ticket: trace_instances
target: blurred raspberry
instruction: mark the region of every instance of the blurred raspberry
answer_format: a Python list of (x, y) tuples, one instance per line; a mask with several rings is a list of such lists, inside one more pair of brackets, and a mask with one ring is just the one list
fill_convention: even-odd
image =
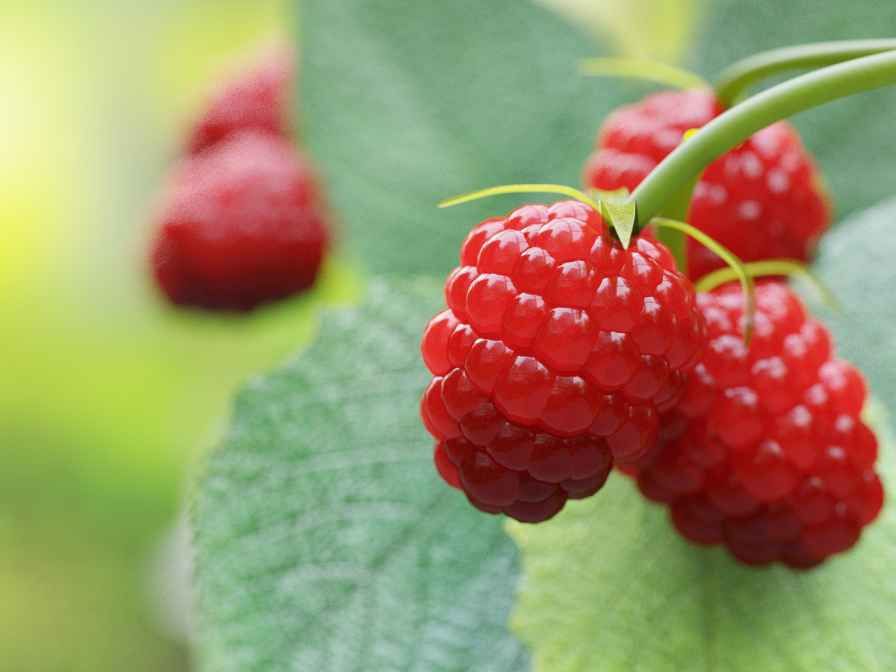
[(328, 245), (327, 215), (310, 165), (287, 141), (255, 132), (244, 132), (228, 138), (207, 151), (186, 160), (175, 175), (161, 215), (160, 226), (150, 255), (156, 282), (172, 303), (211, 309), (244, 310), (297, 293), (313, 285)]
[(233, 78), (225, 82), (211, 99), (193, 127), (187, 144), (189, 153), (198, 153), (241, 131), (251, 130), (285, 138), (290, 137), (289, 112), (289, 100), (294, 72), (292, 50), (286, 47), (276, 47), (265, 52), (259, 60)]

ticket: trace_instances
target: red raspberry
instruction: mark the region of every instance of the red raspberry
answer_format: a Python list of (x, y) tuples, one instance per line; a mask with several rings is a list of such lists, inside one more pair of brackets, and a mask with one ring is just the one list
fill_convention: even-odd
[(726, 287), (698, 298), (710, 337), (701, 360), (690, 376), (687, 390), (676, 410), (678, 430), (635, 468), (639, 488), (648, 498), (669, 505), (673, 524), (684, 537), (699, 544), (724, 544), (739, 560), (752, 565), (778, 561), (796, 568), (809, 568), (857, 543), (862, 528), (874, 520), (883, 504), (883, 489), (874, 468), (877, 455), (877, 439), (860, 418), (867, 394), (863, 377), (852, 365), (835, 358), (827, 328), (807, 316), (800, 300), (785, 284), (771, 283), (758, 286), (755, 338), (748, 350), (741, 340), (742, 295), (739, 287)]
[(294, 73), (292, 52), (287, 47), (269, 50), (259, 61), (226, 82), (212, 98), (193, 128), (188, 141), (188, 152), (195, 154), (240, 131), (253, 130), (285, 138), (290, 137), (288, 114), (288, 98)]
[(422, 399), (421, 410), (425, 426), (436, 439), (435, 462), (446, 482), (464, 491), (475, 506), (490, 513), (501, 512), (528, 523), (544, 520), (559, 512), (568, 498), (587, 497), (600, 489), (614, 461), (634, 461), (654, 444), (659, 414), (673, 407), (682, 392), (686, 371), (695, 363), (705, 336), (691, 283), (676, 270), (671, 256), (664, 246), (640, 236), (626, 251), (610, 236), (599, 215), (586, 205), (575, 201), (521, 207), (506, 217), (486, 220), (472, 230), (462, 247), (459, 266), (450, 274), (444, 290), (449, 308), (430, 321), (421, 343), (424, 360), (434, 378)]
[[(703, 174), (693, 194), (688, 221), (711, 236), (746, 261), (774, 258), (810, 259), (818, 239), (830, 224), (830, 207), (812, 158), (803, 147), (794, 128), (786, 122), (779, 122), (755, 134), (743, 144), (713, 162)], [(595, 151), (586, 164), (583, 178), (586, 185), (601, 190), (634, 189), (661, 160), (680, 144), (683, 134), (689, 129), (702, 127), (720, 113), (721, 109), (711, 92), (700, 90), (664, 92), (649, 96), (638, 104), (620, 108), (608, 117), (599, 134)], [(689, 238), (688, 247), (690, 277), (696, 280), (725, 264), (713, 253)]]
[(161, 225), (152, 250), (152, 264), (157, 284), (173, 303), (213, 309), (247, 310), (308, 288), (315, 280), (328, 243), (325, 212), (312, 171), (306, 160), (285, 140), (252, 132), (243, 132), (190, 159), (177, 171), (161, 217)]

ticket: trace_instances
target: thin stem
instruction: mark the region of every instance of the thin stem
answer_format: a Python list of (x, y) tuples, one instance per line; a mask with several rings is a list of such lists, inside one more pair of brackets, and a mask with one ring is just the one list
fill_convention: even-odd
[(581, 191), (565, 185), (549, 184), (513, 184), (511, 185), (503, 185), (484, 189), (446, 199), (438, 203), (438, 208), (445, 208), (493, 196), (520, 193), (552, 193), (565, 195), (588, 205), (596, 212), (600, 213), (600, 206), (595, 200)]
[[(774, 276), (800, 276), (809, 282), (823, 303), (836, 312), (841, 310), (839, 303), (831, 290), (800, 260), (780, 258), (745, 263), (744, 266), (748, 275), (754, 278)], [(699, 292), (708, 292), (724, 284), (739, 279), (737, 272), (732, 267), (726, 267), (714, 271), (700, 278), (695, 284), (695, 289)]]
[(698, 75), (687, 70), (649, 59), (618, 57), (584, 59), (581, 63), (581, 70), (584, 75), (617, 77), (642, 80), (660, 84), (683, 90), (698, 88), (709, 89), (710, 85), (707, 81)]
[(834, 100), (896, 83), (896, 52), (887, 52), (827, 67), (801, 76), (762, 92), (720, 115), (671, 152), (636, 189), (631, 198), (637, 203), (636, 231), (642, 228), (692, 179), (711, 162), (747, 139), (754, 133), (779, 120)]
[(756, 309), (755, 288), (752, 276), (748, 273), (746, 265), (740, 258), (707, 234), (688, 223), (661, 217), (652, 219), (651, 225), (660, 229), (666, 228), (678, 231), (693, 238), (713, 252), (722, 259), (740, 282), (744, 299), (744, 317), (743, 334), (744, 342), (748, 344), (752, 337)]
[(729, 107), (739, 100), (749, 88), (762, 80), (774, 75), (788, 71), (818, 68), (884, 52), (896, 50), (896, 39), (870, 39), (824, 42), (775, 49), (753, 55), (731, 65), (722, 72), (715, 86), (716, 97), (724, 107)]

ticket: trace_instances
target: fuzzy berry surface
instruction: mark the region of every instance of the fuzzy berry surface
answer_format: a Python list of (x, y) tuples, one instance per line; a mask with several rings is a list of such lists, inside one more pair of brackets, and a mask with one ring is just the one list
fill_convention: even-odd
[(187, 142), (187, 152), (193, 154), (200, 152), (239, 132), (250, 130), (286, 138), (291, 136), (288, 114), (289, 107), (288, 103), (294, 71), (291, 49), (283, 47), (269, 49), (254, 63), (225, 82), (213, 95), (191, 129)]
[(199, 155), (188, 158), (175, 173), (162, 207), (159, 225), (151, 253), (151, 264), (157, 285), (173, 304), (209, 309), (245, 311), (309, 288), (317, 277), (329, 240), (326, 211), (310, 164), (286, 141), (266, 134), (244, 132), (231, 137)]
[[(813, 159), (803, 146), (795, 129), (787, 122), (778, 122), (756, 133), (741, 145), (718, 159), (706, 169), (695, 188), (687, 220), (746, 261), (775, 258), (810, 259), (820, 237), (829, 226), (831, 217), (830, 206)], [(635, 189), (660, 161), (679, 145), (686, 131), (704, 126), (722, 111), (713, 94), (703, 90), (661, 92), (650, 96), (636, 104), (620, 108), (610, 115), (599, 132), (595, 150), (585, 165), (583, 179), (587, 186), (601, 190)], [(697, 279), (725, 265), (713, 252), (688, 238), (689, 276)]]
[(641, 236), (625, 251), (591, 208), (574, 200), (550, 205), (528, 205), (475, 226), (461, 248), (460, 265), (449, 276), (444, 289), (448, 308), (429, 323), (422, 338), (422, 356), (433, 378), (420, 403), (424, 423), (436, 442), (435, 464), (446, 482), (463, 491), (475, 506), (488, 513), (504, 513), (523, 522), (539, 522), (556, 514), (568, 499), (587, 497), (601, 488), (614, 462), (631, 462), (643, 456), (656, 442), (659, 415), (673, 407), (683, 392), (687, 371), (696, 363), (706, 336), (691, 282), (676, 270), (672, 257), (663, 245)]
[(748, 349), (740, 337), (743, 300), (740, 288), (728, 287), (697, 297), (708, 328), (708, 346), (692, 374), (674, 418), (665, 422), (665, 439), (633, 470), (643, 495), (668, 506), (674, 526), (686, 538), (698, 544), (724, 544), (737, 559), (750, 565), (780, 562), (801, 569), (817, 565), (833, 554), (845, 551), (858, 541), (862, 528), (873, 521), (883, 505), (883, 488), (875, 469), (878, 440), (860, 417), (867, 397), (865, 381), (857, 369), (835, 356), (827, 328), (807, 315), (801, 300), (783, 283), (768, 283), (757, 287), (757, 313), (755, 337)]

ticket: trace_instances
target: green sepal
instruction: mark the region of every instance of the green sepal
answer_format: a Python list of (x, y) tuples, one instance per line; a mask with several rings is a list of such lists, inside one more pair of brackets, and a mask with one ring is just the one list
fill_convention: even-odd
[(612, 227), (625, 250), (629, 247), (634, 230), (636, 219), (636, 203), (629, 199), (621, 200), (610, 198), (600, 200), (600, 213), (605, 220)]

